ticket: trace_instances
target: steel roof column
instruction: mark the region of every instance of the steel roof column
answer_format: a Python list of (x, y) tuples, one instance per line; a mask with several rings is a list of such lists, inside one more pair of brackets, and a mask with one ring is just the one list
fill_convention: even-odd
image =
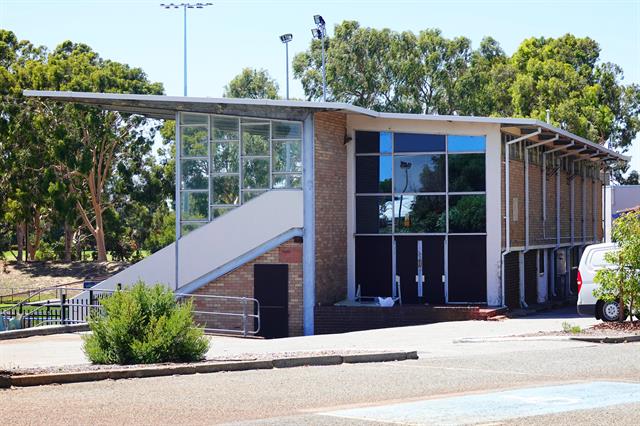
[(180, 120), (180, 112), (176, 112), (175, 117), (175, 142), (176, 146), (175, 161), (175, 215), (176, 219), (175, 230), (175, 266), (174, 288), (176, 292), (179, 287), (179, 244), (181, 233), (181, 206), (180, 202), (181, 167), (181, 143)]
[(303, 327), (304, 335), (314, 335), (315, 280), (315, 189), (314, 166), (314, 150), (315, 142), (313, 113), (309, 113), (305, 119), (303, 125), (303, 186), (304, 196), (303, 219), (304, 228), (303, 233)]

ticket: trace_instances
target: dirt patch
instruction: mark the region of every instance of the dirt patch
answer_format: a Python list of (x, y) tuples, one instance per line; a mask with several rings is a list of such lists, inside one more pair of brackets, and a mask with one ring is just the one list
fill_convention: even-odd
[(89, 278), (110, 276), (125, 268), (128, 264), (120, 262), (73, 262), (69, 263), (57, 262), (27, 262), (19, 264), (15, 262), (7, 262), (4, 267), (0, 267), (0, 295), (7, 292), (50, 287), (81, 282)]
[(582, 336), (587, 337), (612, 337), (635, 336), (640, 335), (640, 321), (634, 321), (634, 323), (626, 321), (622, 323), (616, 322), (603, 322), (584, 329), (576, 329), (572, 331), (568, 330), (562, 331), (551, 331), (534, 333), (522, 335), (522, 337), (547, 336), (565, 336), (578, 337)]
[(601, 333), (609, 335), (640, 335), (640, 321), (634, 321), (633, 323), (629, 321), (621, 322), (604, 322), (593, 326), (586, 330), (595, 333), (601, 332)]

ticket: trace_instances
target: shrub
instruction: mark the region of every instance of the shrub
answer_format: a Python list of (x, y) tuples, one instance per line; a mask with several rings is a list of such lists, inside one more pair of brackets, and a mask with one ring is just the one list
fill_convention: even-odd
[(209, 341), (201, 329), (194, 326), (191, 302), (177, 303), (172, 292), (162, 285), (148, 287), (138, 281), (132, 288), (117, 292), (101, 301), (104, 312), (95, 311), (88, 320), (92, 333), (85, 336), (83, 350), (91, 362), (99, 364), (124, 364), (197, 361), (203, 359), (209, 347)]
[[(602, 269), (597, 272), (594, 280), (601, 285), (594, 292), (594, 296), (608, 302), (618, 301), (619, 305), (632, 312), (636, 312), (634, 305), (640, 298), (640, 211), (631, 211), (620, 216), (614, 221), (612, 231), (612, 238), (618, 246), (618, 250), (605, 254), (605, 260), (614, 266)], [(619, 321), (625, 321), (626, 315), (620, 315)], [(630, 320), (633, 321), (633, 315)]]

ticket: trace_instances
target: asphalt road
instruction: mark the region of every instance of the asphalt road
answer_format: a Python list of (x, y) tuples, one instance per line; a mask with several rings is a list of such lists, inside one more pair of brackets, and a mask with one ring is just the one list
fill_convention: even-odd
[[(447, 404), (452, 415), (477, 410), (492, 413), (491, 406), (498, 398), (494, 392), (515, 390), (510, 407), (514, 409), (512, 417), (496, 420), (478, 415), (444, 423), (539, 424), (629, 424), (637, 422), (637, 414), (640, 410), (640, 393), (622, 387), (640, 385), (640, 344), (566, 346), (560, 343), (529, 342), (530, 347), (509, 351), (510, 342), (495, 343), (506, 346), (502, 350), (480, 354), (469, 350), (471, 344), (460, 344), (456, 355), (432, 357), (425, 353), (420, 360), (387, 363), (282, 369), (98, 382), (4, 390), (0, 391), (0, 411), (3, 424), (76, 424), (80, 425), (119, 424), (206, 424), (223, 423), (289, 425), (311, 424), (327, 425), (405, 423), (408, 413), (414, 413), (413, 423), (433, 425), (435, 419), (420, 407), (431, 404)], [(594, 399), (606, 405), (596, 409), (576, 409), (591, 393), (608, 386), (605, 400)], [(553, 387), (568, 384), (584, 385), (587, 389), (583, 395)], [(374, 412), (385, 412), (384, 420), (362, 418)], [(530, 415), (519, 417), (518, 406), (524, 406)], [(609, 390), (620, 382), (620, 392)], [(410, 411), (404, 403), (418, 405)]]

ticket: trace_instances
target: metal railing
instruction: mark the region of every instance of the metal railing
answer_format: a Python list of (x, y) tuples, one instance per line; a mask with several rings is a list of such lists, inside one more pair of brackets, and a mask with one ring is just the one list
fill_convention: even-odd
[[(58, 325), (86, 323), (89, 316), (95, 312), (105, 313), (99, 300), (120, 290), (85, 289), (83, 288), (58, 286), (41, 289), (37, 292), (29, 293), (27, 297), (14, 305), (4, 309), (0, 309), (0, 331), (35, 327), (45, 325)], [(239, 335), (245, 337), (257, 334), (260, 330), (260, 305), (258, 299), (245, 297), (206, 295), (175, 293), (176, 300), (180, 303), (190, 301), (192, 305), (192, 311), (195, 322), (207, 333), (217, 333)], [(39, 299), (40, 294), (49, 294), (54, 296), (47, 299)]]

